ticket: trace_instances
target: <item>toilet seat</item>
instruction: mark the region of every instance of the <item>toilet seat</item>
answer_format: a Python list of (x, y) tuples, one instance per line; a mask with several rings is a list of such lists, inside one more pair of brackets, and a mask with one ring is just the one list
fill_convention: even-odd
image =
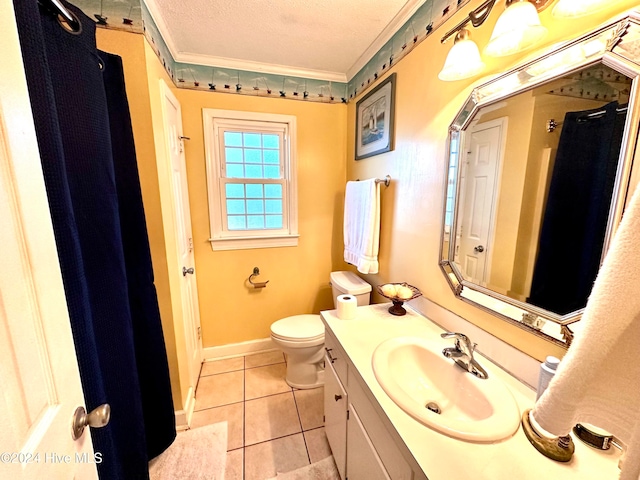
[(324, 333), (325, 329), (319, 315), (313, 314), (291, 316), (281, 319), (275, 322), (271, 325), (271, 333), (273, 337), (292, 342), (304, 342), (320, 340), (324, 340)]

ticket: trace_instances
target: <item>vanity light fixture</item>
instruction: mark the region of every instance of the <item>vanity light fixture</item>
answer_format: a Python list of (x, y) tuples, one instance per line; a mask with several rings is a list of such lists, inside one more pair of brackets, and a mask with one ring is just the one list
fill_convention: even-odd
[(552, 10), (552, 15), (555, 17), (579, 17), (589, 15), (619, 2), (621, 0), (559, 0)]
[(474, 41), (470, 39), (470, 31), (463, 27), (457, 32), (453, 46), (448, 54), (442, 71), (438, 74), (438, 78), (443, 81), (453, 81), (468, 78), (477, 74), (484, 68), (484, 64), (481, 59), (478, 47)]
[(446, 33), (441, 39), (441, 43), (444, 43), (455, 34), (455, 39), (454, 44), (446, 58), (444, 67), (438, 75), (439, 79), (445, 81), (452, 81), (459, 80), (470, 77), (477, 74), (483, 69), (484, 65), (481, 59), (478, 47), (470, 38), (470, 31), (466, 27), (470, 24), (476, 28), (483, 24), (488, 17), (493, 7), (497, 0), (487, 0), (478, 7), (472, 11), (460, 22)]
[(485, 54), (495, 57), (506, 56), (514, 54), (527, 49), (531, 47), (541, 40), (547, 33), (547, 29), (541, 24), (536, 6), (531, 2), (527, 0), (506, 0), (506, 6), (504, 11), (498, 19), (493, 31), (490, 41), (484, 51)]
[[(542, 38), (547, 31), (545, 27), (541, 25), (537, 12), (545, 8), (554, 0), (506, 0), (506, 9), (499, 18), (495, 28), (490, 43), (484, 51), (491, 56), (501, 56), (513, 54), (530, 47)], [(442, 37), (441, 43), (444, 43), (455, 34), (455, 40), (454, 45), (448, 55), (443, 68), (438, 76), (440, 80), (447, 81), (459, 80), (473, 76), (480, 72), (484, 66), (477, 45), (470, 38), (469, 24), (476, 28), (481, 26), (488, 17), (498, 0), (486, 0), (481, 5), (471, 12), (461, 21)]]

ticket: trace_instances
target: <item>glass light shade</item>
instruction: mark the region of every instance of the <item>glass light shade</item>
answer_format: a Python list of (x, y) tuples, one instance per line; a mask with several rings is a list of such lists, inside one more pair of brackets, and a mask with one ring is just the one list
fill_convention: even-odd
[(551, 14), (556, 17), (578, 17), (588, 15), (596, 12), (619, 2), (621, 0), (560, 0), (554, 7)]
[(490, 56), (496, 57), (512, 55), (531, 47), (543, 38), (547, 31), (545, 27), (541, 25), (537, 10), (533, 4), (525, 0), (509, 4), (498, 20), (493, 31), (490, 41), (485, 49), (484, 53)]
[(438, 78), (443, 81), (452, 81), (461, 80), (476, 75), (484, 68), (484, 64), (481, 59), (479, 50), (475, 42), (469, 38), (469, 32), (464, 29), (457, 34), (455, 42), (448, 54), (442, 71), (438, 74)]

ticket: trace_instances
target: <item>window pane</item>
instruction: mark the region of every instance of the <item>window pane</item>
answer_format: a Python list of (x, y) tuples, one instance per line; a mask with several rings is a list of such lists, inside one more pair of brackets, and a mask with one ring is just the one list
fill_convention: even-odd
[(227, 164), (226, 169), (226, 176), (230, 178), (240, 178), (244, 177), (244, 166), (241, 164)]
[(255, 147), (259, 148), (262, 146), (261, 143), (261, 134), (255, 133), (245, 133), (243, 134), (244, 140), (244, 146), (247, 147)]
[(227, 218), (228, 218), (228, 229), (231, 230), (241, 230), (246, 229), (246, 217), (244, 216), (233, 216), (229, 215)]
[(238, 132), (231, 132), (225, 131), (224, 134), (224, 142), (225, 146), (236, 146), (241, 147), (242, 145), (242, 134)]
[(251, 214), (263, 214), (264, 212), (264, 204), (263, 200), (247, 200), (247, 212)]
[(280, 178), (280, 167), (278, 166), (273, 166), (265, 165), (264, 168), (264, 178), (268, 178), (273, 179)]
[(282, 185), (278, 184), (267, 184), (263, 186), (265, 187), (265, 198), (282, 198)]
[(265, 203), (266, 213), (275, 214), (281, 214), (283, 213), (282, 206), (282, 200), (266, 200)]
[(282, 220), (282, 216), (280, 215), (266, 215), (266, 228), (275, 229), (279, 229), (283, 228)]
[(265, 224), (264, 217), (263, 215), (248, 215), (247, 218), (247, 224), (249, 229), (263, 229), (265, 228)]
[(280, 154), (279, 150), (263, 150), (264, 163), (273, 164), (279, 164), (280, 162)]
[(263, 143), (263, 148), (270, 148), (279, 149), (279, 137), (278, 135), (270, 134), (264, 134), (262, 139)]
[(263, 192), (263, 185), (261, 184), (247, 184), (246, 187), (247, 194), (247, 198), (262, 198), (264, 197)]
[(225, 148), (225, 157), (226, 163), (243, 163), (243, 153), (242, 149), (238, 148)]
[(246, 165), (245, 168), (245, 172), (246, 178), (263, 178), (263, 170), (262, 165)]
[(245, 193), (244, 184), (226, 184), (226, 198), (245, 198)]
[(245, 208), (245, 204), (244, 200), (227, 200), (227, 212), (229, 215), (234, 214), (244, 214), (246, 213)]
[(262, 151), (258, 149), (245, 149), (244, 154), (245, 152), (245, 161), (248, 163), (262, 163)]

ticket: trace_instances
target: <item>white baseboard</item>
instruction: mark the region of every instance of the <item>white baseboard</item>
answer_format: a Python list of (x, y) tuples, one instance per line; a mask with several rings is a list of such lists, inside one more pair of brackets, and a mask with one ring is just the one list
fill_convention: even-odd
[(193, 415), (195, 404), (195, 393), (193, 387), (190, 387), (188, 393), (185, 407), (183, 410), (179, 410), (175, 411), (176, 423), (176, 430), (181, 431), (186, 430), (190, 428), (190, 423)]
[(203, 359), (205, 360), (236, 357), (254, 353), (276, 350), (277, 348), (270, 338), (264, 338), (255, 340), (219, 346), (203, 348)]

